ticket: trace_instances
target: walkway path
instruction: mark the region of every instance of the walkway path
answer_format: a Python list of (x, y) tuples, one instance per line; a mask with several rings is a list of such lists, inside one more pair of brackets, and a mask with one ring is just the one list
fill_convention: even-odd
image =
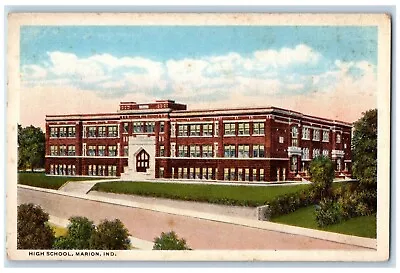
[(115, 182), (119, 180), (113, 179), (105, 179), (103, 180), (96, 180), (76, 181), (68, 181), (64, 184), (58, 189), (60, 191), (73, 193), (77, 193), (84, 194), (88, 193), (95, 184), (99, 183), (110, 182)]

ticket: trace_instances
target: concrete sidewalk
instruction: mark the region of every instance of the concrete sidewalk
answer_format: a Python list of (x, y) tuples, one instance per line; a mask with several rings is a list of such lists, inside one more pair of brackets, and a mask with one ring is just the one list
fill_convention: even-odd
[(94, 185), (98, 183), (113, 182), (119, 181), (120, 180), (112, 179), (105, 179), (101, 180), (96, 180), (76, 181), (68, 181), (61, 186), (58, 190), (60, 191), (73, 193), (86, 194), (91, 190)]

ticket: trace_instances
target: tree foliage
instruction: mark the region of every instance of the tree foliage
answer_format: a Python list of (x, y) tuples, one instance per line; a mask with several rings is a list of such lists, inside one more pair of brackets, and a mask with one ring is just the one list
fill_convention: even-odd
[(105, 220), (100, 223), (95, 229), (92, 233), (90, 240), (90, 249), (113, 250), (125, 250), (130, 249), (130, 241), (129, 236), (130, 236), (129, 232), (118, 218), (113, 221)]
[(18, 206), (17, 211), (17, 249), (51, 249), (53, 244), (54, 238), (54, 233), (50, 226), (46, 225), (49, 219), (49, 215), (43, 211), (41, 207), (30, 203), (31, 204), (22, 204)]
[(191, 249), (187, 246), (185, 238), (179, 239), (177, 235), (174, 231), (171, 231), (167, 233), (162, 232), (160, 237), (155, 237), (154, 242), (153, 250), (189, 250)]
[(62, 236), (56, 239), (54, 243), (53, 248), (58, 249), (90, 249), (90, 239), (92, 235), (95, 230), (95, 226), (92, 221), (85, 217), (72, 217), (69, 219), (70, 223), (67, 227), (68, 231), (66, 236)]
[(311, 161), (310, 165), (310, 169), (311, 181), (313, 182), (313, 186), (318, 190), (319, 190), (321, 194), (321, 198), (327, 196), (331, 188), (332, 183), (335, 176), (334, 170), (334, 166), (332, 162), (328, 157), (322, 156), (318, 156)]
[(42, 130), (38, 127), (31, 126), (23, 128), (21, 125), (18, 125), (18, 169), (25, 169), (30, 168), (33, 172), (34, 168), (35, 168), (44, 166), (45, 148), (45, 136)]
[(353, 175), (359, 180), (360, 184), (363, 188), (376, 188), (377, 180), (377, 108), (372, 110), (366, 111), (360, 119), (354, 123), (354, 130), (352, 142), (353, 167), (352, 168)]

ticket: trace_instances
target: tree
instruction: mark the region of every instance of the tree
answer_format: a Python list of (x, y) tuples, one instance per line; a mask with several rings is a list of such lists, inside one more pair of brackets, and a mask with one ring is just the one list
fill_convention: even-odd
[(89, 242), (91, 249), (112, 250), (123, 250), (130, 249), (130, 241), (129, 236), (130, 236), (129, 232), (118, 218), (113, 221), (105, 220), (100, 223), (93, 232)]
[(334, 167), (332, 161), (328, 157), (324, 156), (318, 156), (311, 161), (310, 166), (310, 170), (311, 180), (315, 189), (320, 192), (320, 198), (326, 197), (329, 193), (335, 175), (334, 171)]
[(18, 169), (25, 169), (30, 168), (33, 173), (34, 168), (40, 167), (44, 167), (45, 147), (45, 136), (41, 129), (37, 127), (31, 126), (23, 128), (21, 125), (18, 125)]
[(69, 219), (70, 223), (67, 227), (68, 231), (66, 236), (62, 236), (56, 239), (54, 243), (53, 248), (58, 249), (90, 249), (90, 239), (93, 234), (95, 230), (95, 226), (92, 221), (85, 217), (71, 217)]
[(49, 219), (49, 215), (43, 211), (41, 207), (30, 203), (31, 204), (22, 204), (18, 206), (17, 211), (17, 249), (51, 249), (53, 244), (54, 238), (54, 233), (50, 226), (46, 225)]
[(353, 158), (352, 160), (353, 164), (352, 169), (353, 175), (359, 180), (361, 188), (368, 189), (376, 189), (377, 183), (377, 109), (376, 109), (366, 111), (360, 119), (354, 123), (354, 130), (352, 142), (352, 152)]
[(179, 239), (177, 235), (174, 231), (171, 231), (167, 233), (162, 232), (160, 237), (155, 237), (154, 242), (153, 250), (192, 250), (187, 246), (185, 238)]

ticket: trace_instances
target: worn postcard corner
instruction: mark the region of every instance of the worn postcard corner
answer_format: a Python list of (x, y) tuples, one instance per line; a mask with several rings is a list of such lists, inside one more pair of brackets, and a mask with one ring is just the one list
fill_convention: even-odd
[(296, 14), (250, 13), (246, 14), (166, 13), (64, 13), (12, 13), (8, 15), (7, 178), (7, 258), (14, 260), (42, 260), (223, 261), (387, 261), (389, 256), (390, 162), (390, 55), (391, 34), (389, 14)]

